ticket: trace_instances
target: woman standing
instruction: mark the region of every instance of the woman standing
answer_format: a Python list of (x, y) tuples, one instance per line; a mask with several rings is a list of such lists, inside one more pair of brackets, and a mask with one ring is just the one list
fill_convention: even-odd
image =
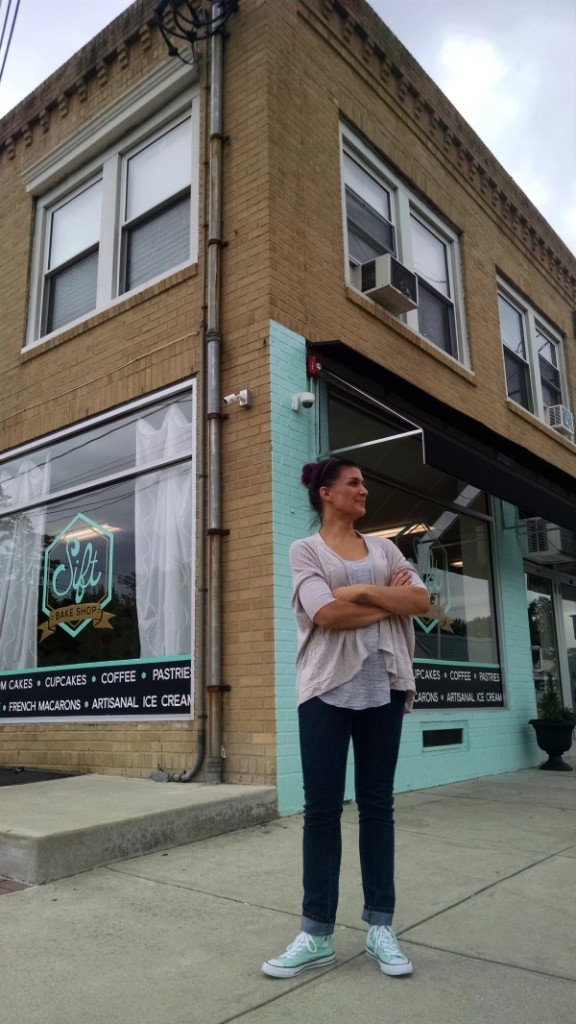
[(358, 533), (353, 524), (364, 515), (367, 492), (359, 466), (345, 459), (332, 458), (303, 466), (302, 482), (308, 489), (310, 504), (322, 520), (319, 533), (291, 545), (290, 556), (293, 578), (293, 607), (298, 627), (297, 692), (301, 755), (304, 786), (303, 889), (301, 932), (282, 954), (262, 964), (264, 974), (287, 979), (308, 968), (325, 966), (335, 961), (333, 934), (337, 910), (341, 853), (341, 821), (349, 745), (352, 740), (355, 766), (355, 792), (359, 815), (359, 850), (364, 899), (362, 918), (369, 926), (365, 949), (387, 975), (410, 975), (413, 966), (402, 952), (391, 928), (395, 904), (394, 863), (393, 787), (404, 710), (411, 708), (415, 690), (412, 662), (414, 637), (411, 615), (426, 615), (430, 597), (420, 578), (391, 541)]

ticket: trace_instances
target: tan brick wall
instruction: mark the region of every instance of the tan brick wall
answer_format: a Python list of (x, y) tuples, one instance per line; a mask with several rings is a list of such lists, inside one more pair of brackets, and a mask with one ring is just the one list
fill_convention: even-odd
[(0, 729), (1, 763), (7, 766), (22, 766), (74, 773), (92, 773), (148, 777), (152, 770), (169, 766), (171, 770), (182, 771), (191, 768), (194, 760), (194, 744), (191, 726), (185, 722), (151, 722), (125, 723), (64, 723), (28, 724), (4, 726)]
[[(576, 267), (569, 253), (417, 65), (361, 1), (338, 4), (316, 0), (244, 0), (230, 22), (225, 51), (222, 300), (222, 395), (248, 386), (254, 393), (253, 409), (227, 408), (222, 430), (223, 553), (223, 681), (231, 687), (223, 699), (225, 778), (235, 782), (272, 782), (275, 775), (275, 748), (268, 324), (271, 317), (312, 340), (341, 339), (402, 376), (572, 473), (575, 448), (530, 418), (513, 412), (506, 401), (495, 289), (496, 270), (506, 275), (568, 338), (566, 357), (573, 399), (576, 395), (576, 362), (571, 325)], [(0, 448), (5, 449), (200, 372), (205, 262), (177, 274), (24, 354), (30, 242), (34, 206), (22, 183), (22, 174), (166, 56), (158, 34), (147, 26), (154, 3), (141, 0), (0, 125), (0, 140), (12, 139), (0, 154), (0, 256), (3, 272), (0, 282)], [(393, 318), (345, 288), (338, 124), (342, 116), (364, 135), (388, 163), (462, 232), (462, 264), (472, 373), (462, 369)], [(4, 764), (146, 776), (154, 768), (189, 769), (196, 758), (196, 723), (143, 723), (15, 725), (0, 727), (0, 758)], [(205, 230), (204, 177), (201, 173), (200, 253)], [(206, 138), (205, 91), (201, 82), (201, 140)]]
[[(566, 338), (565, 355), (571, 397), (576, 401), (576, 358), (571, 317), (576, 301), (576, 260), (414, 61), (409, 59), (396, 39), (381, 28), (373, 40), (362, 39), (361, 24), (377, 29), (372, 12), (362, 3), (333, 4), (306, 0), (273, 6), (271, 104), (277, 107), (271, 122), (271, 196), (273, 249), (272, 316), (313, 340), (338, 339), (358, 349), (411, 382), (569, 472), (574, 472), (574, 446), (528, 415), (516, 411), (507, 403), (497, 307), (496, 273), (503, 273)], [(338, 127), (341, 118), (357, 131), (405, 181), (461, 234), (462, 273), (472, 374), (466, 372), (387, 313), (344, 289), (344, 249)], [(487, 169), (484, 193), (470, 179), (481, 177), (479, 166)], [(474, 156), (475, 162), (458, 156), (460, 149)], [(391, 70), (399, 65), (406, 74), (405, 80)], [(448, 131), (437, 123), (440, 116)]]
[[(225, 698), (224, 735), (226, 779), (242, 782), (271, 782), (275, 775), (270, 509), (270, 466), (267, 323), (269, 219), (266, 164), (268, 111), (264, 36), (243, 33), (241, 13), (236, 17), (239, 39), (233, 55), (226, 56), (226, 132), (224, 186), (225, 195), (223, 273), (226, 284), (222, 307), (222, 394), (248, 386), (254, 391), (254, 407), (249, 413), (234, 407), (222, 425), (223, 483), (223, 525), (231, 532), (223, 542), (224, 633), (225, 639), (223, 679), (231, 688)], [(3, 265), (10, 250), (10, 272), (3, 280), (1, 352), (4, 367), (0, 424), (3, 450), (199, 372), (204, 276), (203, 256), (196, 267), (178, 273), (23, 354), (26, 325), (26, 293), (33, 205), (22, 184), (22, 173), (139, 78), (158, 58), (166, 60), (163, 45), (130, 29), (130, 62), (122, 64), (116, 49), (104, 75), (88, 78), (86, 96), (72, 90), (64, 117), (55, 108), (47, 132), (37, 123), (28, 146), (19, 135), (13, 157), (2, 152), (0, 214), (8, 229), (2, 233)], [(196, 757), (196, 723), (11, 724), (0, 728), (3, 763), (146, 776), (157, 766), (177, 771), (192, 767)], [(204, 185), (201, 173), (200, 219), (201, 247), (204, 229)], [(206, 134), (203, 108), (201, 138)]]

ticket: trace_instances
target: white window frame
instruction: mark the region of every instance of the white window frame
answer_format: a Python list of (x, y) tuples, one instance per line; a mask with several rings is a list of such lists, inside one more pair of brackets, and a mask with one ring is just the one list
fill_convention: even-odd
[(558, 359), (558, 370), (560, 379), (561, 399), (559, 403), (571, 409), (569, 397), (564, 357), (564, 339), (560, 332), (555, 328), (508, 284), (498, 279), (498, 297), (502, 297), (521, 316), (526, 352), (526, 361), (528, 368), (528, 385), (530, 408), (527, 409), (508, 395), (504, 356), (506, 345), (501, 335), (501, 341), (504, 381), (508, 400), (538, 418), (547, 425), (546, 410), (547, 406), (543, 398), (539, 360), (537, 331), (541, 332), (545, 337), (555, 345)]
[(454, 325), (453, 352), (448, 353), (419, 331), (418, 309), (397, 317), (438, 351), (469, 368), (469, 356), (465, 328), (463, 293), (458, 235), (396, 175), (346, 126), (341, 125), (341, 172), (345, 259), (345, 278), (348, 285), (361, 292), (359, 266), (348, 254), (346, 202), (346, 178), (344, 164), (344, 153), (348, 154), (390, 193), (392, 223), (395, 230), (396, 258), (415, 274), (412, 244), (410, 219), (412, 214), (446, 246), (448, 278)]
[[(199, 126), (199, 98), (197, 88), (188, 88), (149, 116), (150, 102), (145, 89), (143, 85), (131, 103), (124, 103), (121, 110), (113, 109), (102, 117), (92, 133), (84, 132), (77, 146), (56, 150), (52, 161), (42, 161), (36, 174), (29, 174), (28, 191), (37, 197), (33, 242), (28, 327), (25, 348), (33, 347), (50, 339), (184, 267), (196, 263), (198, 258)], [(190, 254), (188, 260), (128, 291), (119, 292), (121, 237), (121, 205), (125, 184), (124, 166), (128, 156), (188, 118), (190, 123), (191, 169), (190, 194)], [(51, 212), (59, 205), (100, 177), (103, 183), (98, 277), (96, 305), (90, 312), (47, 333), (43, 333), (44, 295), (47, 268), (48, 238)], [(103, 143), (103, 148), (94, 155), (94, 137)], [(156, 94), (155, 109), (162, 95)]]

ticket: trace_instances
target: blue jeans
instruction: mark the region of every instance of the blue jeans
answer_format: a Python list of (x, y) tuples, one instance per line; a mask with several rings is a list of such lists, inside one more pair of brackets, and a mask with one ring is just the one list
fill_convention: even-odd
[(404, 710), (405, 694), (392, 690), (390, 704), (358, 711), (332, 706), (316, 697), (306, 701), (298, 709), (304, 789), (303, 882), (302, 930), (317, 936), (331, 935), (334, 930), (338, 900), (341, 857), (341, 819), (344, 797), (346, 769), (350, 740), (353, 744), (355, 764), (355, 792), (359, 815), (359, 854), (364, 897), (363, 920), (371, 925), (391, 924), (395, 905), (394, 862), (393, 785), (399, 749)]

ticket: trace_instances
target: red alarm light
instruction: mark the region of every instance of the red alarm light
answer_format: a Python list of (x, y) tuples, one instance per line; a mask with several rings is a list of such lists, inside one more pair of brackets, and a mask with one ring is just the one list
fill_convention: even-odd
[(306, 374), (308, 378), (316, 379), (319, 377), (322, 370), (322, 366), (316, 355), (309, 352), (306, 356)]

